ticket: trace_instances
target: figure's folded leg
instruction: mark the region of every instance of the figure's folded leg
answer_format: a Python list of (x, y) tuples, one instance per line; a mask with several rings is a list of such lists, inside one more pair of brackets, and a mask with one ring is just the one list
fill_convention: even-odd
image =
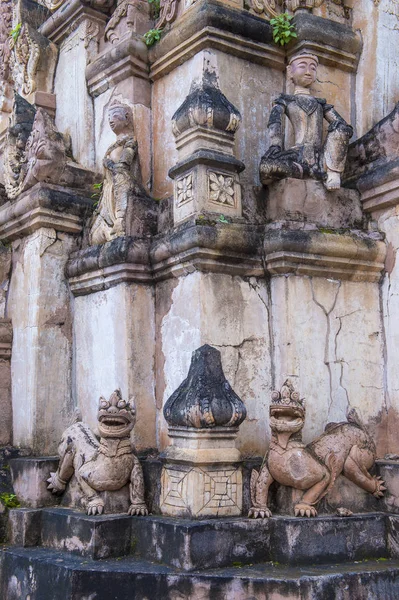
[(306, 175), (308, 170), (307, 166), (301, 163), (296, 151), (289, 150), (285, 152), (274, 153), (271, 155), (267, 153), (262, 157), (260, 164), (260, 180), (263, 185), (269, 185), (272, 181), (292, 177), (290, 178), (302, 179)]

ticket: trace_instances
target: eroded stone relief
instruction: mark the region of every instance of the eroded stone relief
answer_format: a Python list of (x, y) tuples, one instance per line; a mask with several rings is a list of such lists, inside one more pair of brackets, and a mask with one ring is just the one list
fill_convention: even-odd
[(144, 499), (144, 484), (141, 464), (133, 452), (130, 434), (137, 420), (134, 404), (123, 400), (120, 390), (115, 390), (108, 400), (101, 396), (99, 403), (98, 418), (99, 440), (86, 423), (76, 422), (65, 431), (59, 447), (60, 463), (56, 472), (50, 474), (47, 488), (55, 494), (63, 494), (67, 488), (68, 482), (72, 485), (77, 483), (80, 503), (89, 515), (101, 514), (106, 510), (104, 492), (118, 492), (128, 485), (130, 502), (128, 513), (132, 515), (147, 515), (148, 511)]
[[(316, 79), (317, 74), (318, 58), (311, 54), (304, 53), (293, 56), (289, 62), (288, 73), (295, 86), (294, 95), (282, 94), (276, 99), (270, 115), (268, 126), (270, 145), (260, 164), (260, 178), (264, 186), (275, 180), (290, 177), (300, 179), (312, 178), (323, 182), (327, 190), (339, 189), (341, 182), (341, 174), (344, 170), (349, 141), (354, 131), (326, 100), (312, 96), (309, 89)], [(286, 115), (292, 126), (295, 140), (294, 146), (284, 149), (284, 134), (282, 122), (282, 115)], [(323, 144), (323, 118), (329, 123), (326, 139)]]
[(279, 391), (274, 391), (271, 396), (270, 415), (270, 425), (272, 432), (272, 439), (260, 471), (253, 470), (250, 483), (252, 506), (248, 515), (254, 518), (266, 518), (272, 516), (268, 504), (268, 496), (270, 485), (274, 482), (303, 491), (302, 499), (294, 506), (295, 516), (312, 517), (317, 515), (316, 506), (332, 487), (338, 475), (342, 474), (358, 486), (378, 498), (382, 497), (386, 488), (381, 478), (371, 475), (369, 471), (375, 462), (376, 454), (375, 444), (361, 423), (355, 410), (351, 409), (347, 416), (347, 423), (329, 423), (320, 437), (307, 445), (303, 444), (301, 433), (305, 419), (305, 403), (288, 379)]
[(143, 188), (137, 142), (134, 132), (132, 110), (128, 105), (116, 100), (110, 106), (108, 112), (108, 119), (110, 127), (117, 137), (116, 141), (110, 146), (106, 152), (103, 162), (105, 176), (98, 207), (94, 217), (90, 232), (90, 243), (94, 245), (101, 244), (123, 235), (145, 235), (155, 230), (156, 224), (156, 205), (147, 195)]

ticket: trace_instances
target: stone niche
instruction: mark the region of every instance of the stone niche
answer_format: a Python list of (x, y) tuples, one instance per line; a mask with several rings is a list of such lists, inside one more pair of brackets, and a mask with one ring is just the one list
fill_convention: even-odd
[(161, 477), (161, 494), (160, 505), (161, 513), (165, 515), (198, 518), (232, 516), (240, 516), (242, 509), (242, 477), (241, 456), (235, 445), (239, 425), (246, 418), (246, 410), (244, 404), (231, 388), (223, 373), (220, 352), (214, 348), (204, 345), (193, 353), (190, 369), (187, 377), (165, 404), (164, 414), (169, 426), (168, 433), (172, 443), (163, 453), (164, 465)]

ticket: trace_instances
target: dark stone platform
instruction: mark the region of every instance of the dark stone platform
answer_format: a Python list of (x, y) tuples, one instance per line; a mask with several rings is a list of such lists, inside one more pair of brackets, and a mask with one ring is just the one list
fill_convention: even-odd
[(112, 515), (88, 516), (81, 512), (56, 507), (39, 510), (25, 509), (11, 510), (9, 519), (10, 539), (14, 545), (29, 546), (41, 545), (56, 550), (62, 550), (94, 559), (131, 555), (143, 560), (154, 561), (186, 571), (232, 566), (237, 562), (244, 565), (271, 561), (289, 565), (321, 564), (369, 559), (399, 557), (399, 517), (382, 513), (373, 513), (347, 517), (329, 516), (313, 518), (275, 517), (263, 520), (229, 518), (198, 521), (155, 516), (143, 517), (130, 517), (126, 515)]
[(42, 548), (9, 548), (0, 553), (0, 597), (4, 600), (17, 600), (28, 598), (32, 600), (224, 600), (329, 600), (396, 600), (399, 596), (399, 564), (394, 561), (371, 560), (363, 562), (294, 568), (271, 563), (245, 567), (236, 566), (224, 569), (213, 569), (206, 572), (184, 573), (170, 567), (128, 558), (93, 561), (66, 553)]

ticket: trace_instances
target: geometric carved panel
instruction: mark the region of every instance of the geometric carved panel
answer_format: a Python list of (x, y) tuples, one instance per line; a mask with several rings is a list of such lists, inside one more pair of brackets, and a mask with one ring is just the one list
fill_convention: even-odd
[(193, 517), (210, 516), (232, 516), (241, 514), (242, 506), (242, 468), (228, 465), (209, 466), (201, 465), (201, 466), (166, 464), (163, 469), (161, 479), (161, 513), (173, 516), (189, 516)]

